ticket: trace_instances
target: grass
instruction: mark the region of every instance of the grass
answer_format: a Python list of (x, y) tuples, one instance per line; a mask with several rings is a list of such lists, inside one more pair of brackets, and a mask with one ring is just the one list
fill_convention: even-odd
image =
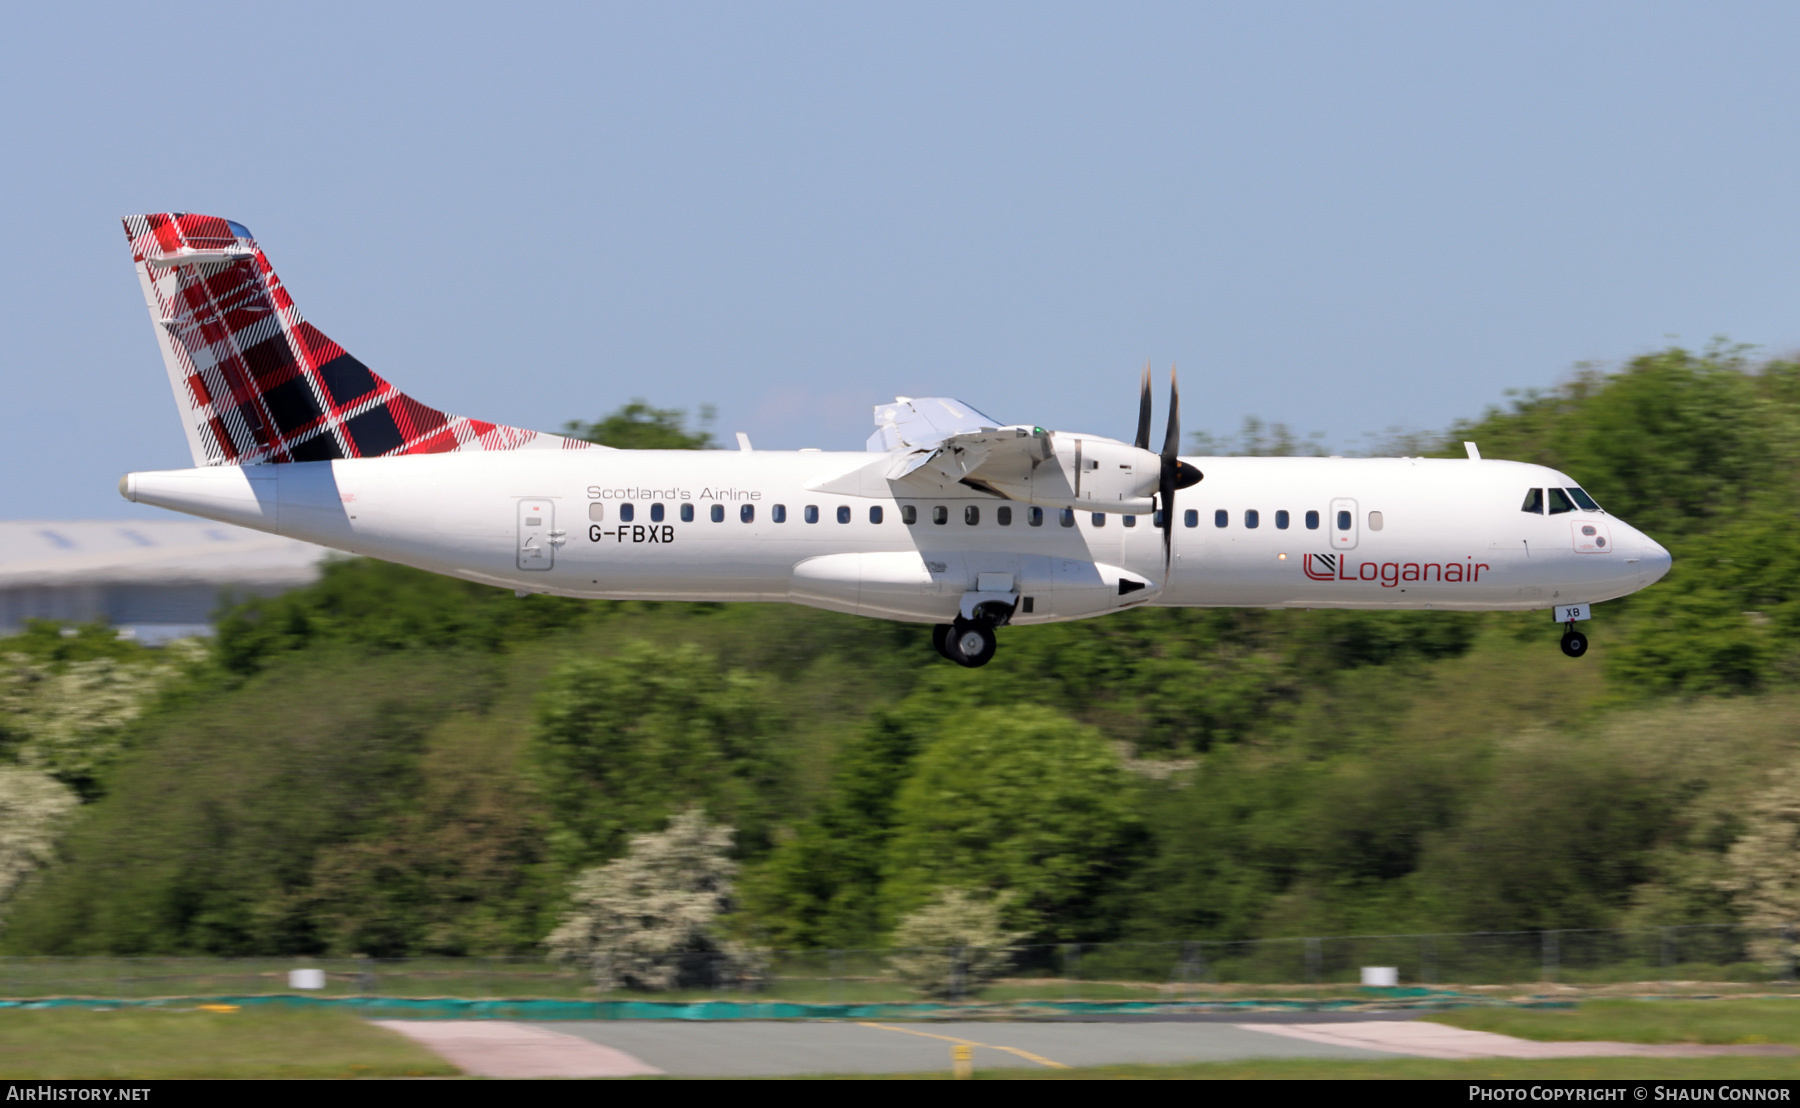
[[(1220, 1079), (1225, 1080), (1385, 1080), (1408, 1079), (1439, 1080), (1631, 1080), (1640, 1081), (1727, 1080), (1740, 1081), (1800, 1079), (1800, 1058), (1727, 1057), (1694, 1059), (1597, 1058), (1545, 1060), (1470, 1060), (1403, 1059), (1372, 1061), (1343, 1061), (1316, 1059), (1263, 1060), (1162, 1065), (1141, 1064), (1050, 1069), (976, 1069), (975, 1079), (1024, 1080), (1158, 1080)], [(818, 1076), (839, 1080), (867, 1077), (888, 1080), (932, 1080), (949, 1078), (947, 1073), (910, 1073), (879, 1075), (832, 1074)]]
[(1542, 1041), (1611, 1041), (1645, 1043), (1749, 1044), (1800, 1044), (1800, 1003), (1786, 999), (1723, 999), (1687, 1002), (1652, 1000), (1598, 1000), (1582, 1002), (1573, 1009), (1551, 1010), (1484, 1008), (1445, 1011), (1424, 1018), (1446, 1025)]
[(0, 1079), (328, 1078), (424, 1076), (457, 1076), (459, 1071), (429, 1051), (394, 1032), (370, 1024), (348, 1013), (321, 1011), (245, 1011), (224, 1012), (190, 1011), (0, 1011)]

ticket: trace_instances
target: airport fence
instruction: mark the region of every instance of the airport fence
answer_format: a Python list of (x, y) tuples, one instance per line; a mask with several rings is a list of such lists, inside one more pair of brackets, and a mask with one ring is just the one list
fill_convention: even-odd
[(1244, 941), (1069, 943), (991, 951), (957, 948), (893, 950), (743, 951), (652, 959), (603, 987), (590, 968), (535, 957), (345, 958), (17, 957), (0, 957), (0, 1000), (87, 996), (121, 998), (253, 996), (298, 992), (327, 997), (618, 999), (670, 1000), (747, 999), (839, 1004), (901, 1003), (927, 999), (956, 1002), (1183, 1001), (1262, 995), (1295, 998), (1369, 996), (1363, 971), (1375, 967), (1400, 990), (1615, 991), (1638, 994), (1784, 990), (1795, 983), (1796, 928), (1757, 929), (1720, 925), (1625, 931), (1568, 929), (1537, 931), (1303, 937)]

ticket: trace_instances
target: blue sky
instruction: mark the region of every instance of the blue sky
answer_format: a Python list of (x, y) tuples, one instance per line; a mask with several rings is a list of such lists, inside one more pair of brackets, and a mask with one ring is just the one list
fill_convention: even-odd
[(309, 320), (403, 389), (447, 411), (547, 430), (641, 397), (662, 406), (717, 405), (721, 433), (746, 430), (761, 447), (861, 448), (872, 404), (897, 395), (955, 395), (1002, 419), (1130, 437), (1139, 368), (1181, 366), (1186, 427), (1229, 433), (1250, 413), (1346, 444), (1391, 426), (1433, 429), (1571, 368), (1722, 334), (1782, 354), (1800, 346), (1794, 257), (1800, 240), (1800, 7), (1767, 3), (585, 4), (38, 5), (11, 12), (0, 50), (1, 193), (14, 220), (0, 294), (11, 431), (0, 443), (0, 517), (143, 516), (114, 491), (121, 472), (189, 464), (117, 217), (172, 208), (227, 216), (251, 227)]

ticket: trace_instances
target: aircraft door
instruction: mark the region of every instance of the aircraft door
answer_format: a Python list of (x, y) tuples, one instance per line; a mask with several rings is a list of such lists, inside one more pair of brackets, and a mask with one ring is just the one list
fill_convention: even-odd
[(517, 506), (517, 565), (520, 570), (541, 571), (552, 569), (554, 562), (555, 540), (560, 537), (554, 531), (554, 501), (547, 499), (520, 499)]
[(1355, 549), (1358, 542), (1358, 509), (1356, 500), (1349, 498), (1334, 498), (1330, 503), (1329, 520), (1331, 547), (1334, 551)]

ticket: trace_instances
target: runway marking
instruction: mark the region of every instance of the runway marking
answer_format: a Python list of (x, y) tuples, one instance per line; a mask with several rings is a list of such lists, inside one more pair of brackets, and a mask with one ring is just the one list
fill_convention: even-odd
[(1073, 1067), (1015, 1047), (984, 1043), (964, 1038), (936, 1034), (883, 1024), (859, 1021), (858, 1025), (866, 1027), (937, 1039), (951, 1043), (1003, 1051), (1049, 1068), (1069, 1069)]
[(1369, 1021), (1352, 1023), (1316, 1024), (1238, 1024), (1241, 1029), (1317, 1042), (1422, 1057), (1452, 1059), (1507, 1058), (1530, 1059), (1609, 1056), (1655, 1057), (1708, 1057), (1734, 1054), (1789, 1055), (1797, 1053), (1791, 1045), (1716, 1046), (1691, 1044), (1645, 1044), (1598, 1041), (1529, 1041), (1499, 1034), (1455, 1028), (1426, 1021)]
[(519, 1022), (480, 1020), (372, 1020), (374, 1025), (385, 1027), (420, 1043), (472, 1076), (504, 1078), (577, 1077), (616, 1077), (663, 1074), (662, 1070), (620, 1050), (573, 1035)]

